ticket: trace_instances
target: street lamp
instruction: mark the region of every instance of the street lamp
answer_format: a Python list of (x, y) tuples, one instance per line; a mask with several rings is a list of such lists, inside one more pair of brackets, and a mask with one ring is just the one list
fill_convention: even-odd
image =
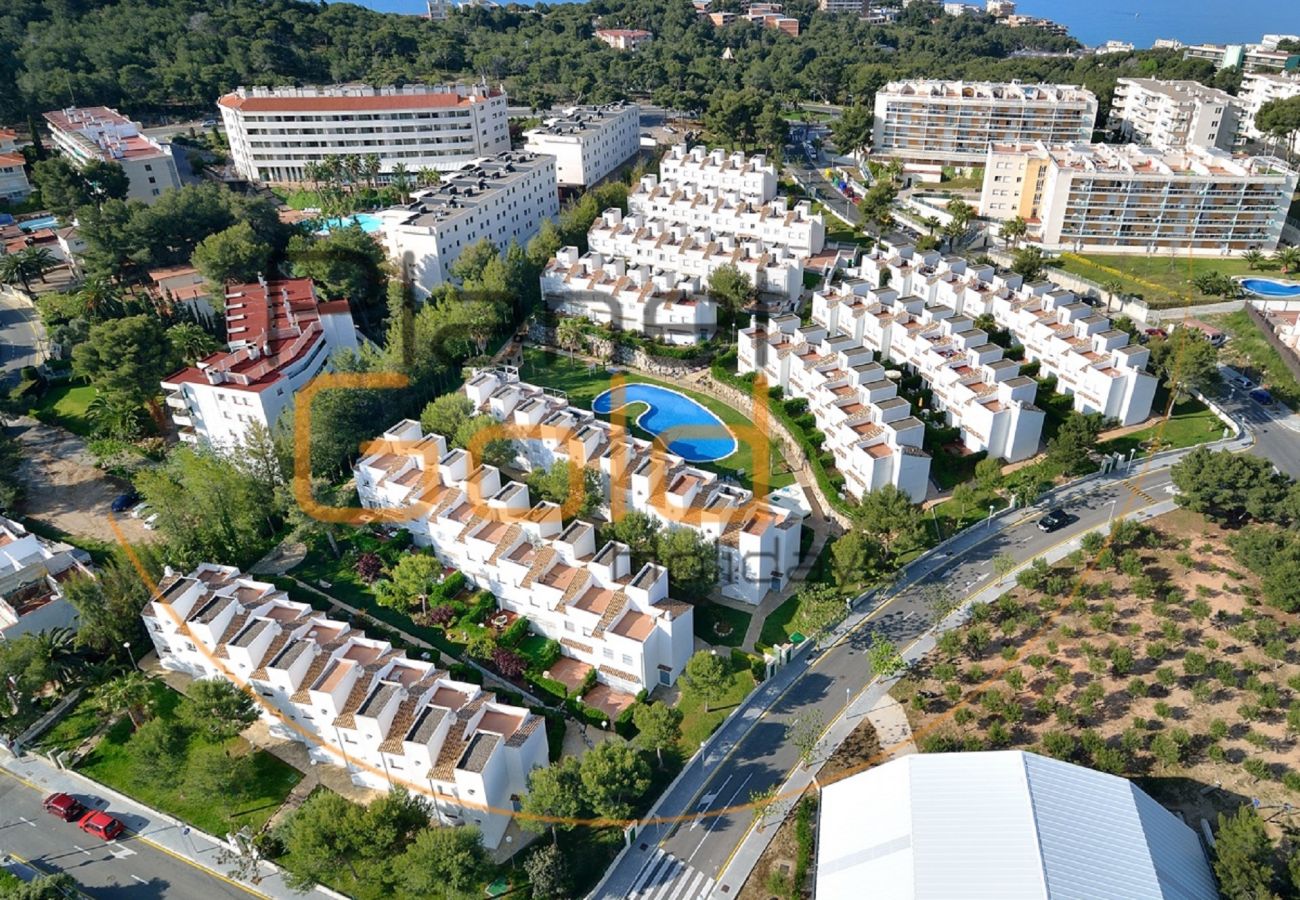
[(124, 641), (122, 646), (128, 652), (128, 656), (131, 661), (132, 668), (136, 668), (136, 663), (133, 655), (131, 652), (131, 645), (130, 641)]
[(994, 504), (990, 504), (988, 517), (986, 521), (986, 527), (991, 530), (991, 523), (995, 508)]
[(1108, 523), (1112, 521), (1115, 513), (1115, 508), (1119, 498), (1117, 496), (1112, 502), (1110, 509), (1110, 513), (1108, 517)]

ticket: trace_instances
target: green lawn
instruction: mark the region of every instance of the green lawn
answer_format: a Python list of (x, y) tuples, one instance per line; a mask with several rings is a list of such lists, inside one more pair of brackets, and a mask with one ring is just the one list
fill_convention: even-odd
[(1277, 399), (1293, 409), (1300, 409), (1300, 386), (1277, 352), (1268, 342), (1260, 329), (1244, 310), (1229, 314), (1213, 317), (1215, 325), (1230, 333), (1231, 338), (1221, 351), (1221, 359), (1227, 363), (1251, 369), (1249, 374), (1272, 392)]
[[(1220, 439), (1223, 433), (1224, 424), (1207, 406), (1192, 397), (1175, 404), (1167, 421), (1156, 423), (1148, 427), (1121, 437), (1099, 444), (1096, 449), (1104, 453), (1117, 452), (1126, 454), (1146, 443), (1159, 439), (1161, 449), (1178, 449)], [(1160, 397), (1153, 406), (1153, 412), (1163, 413), (1167, 405), (1167, 399)]]
[(711, 702), (709, 710), (705, 711), (703, 700), (682, 682), (681, 698), (677, 706), (683, 713), (679, 745), (684, 759), (689, 758), (698, 748), (720, 725), (733, 708), (741, 703), (755, 687), (756, 683), (747, 663), (748, 657), (737, 651), (731, 657), (731, 684), (724, 697)]
[(865, 247), (871, 240), (860, 235), (824, 205), (818, 202), (813, 202), (813, 212), (822, 214), (825, 221), (826, 232), (825, 236), (826, 242), (847, 243), (855, 243)]
[(83, 701), (76, 706), (71, 713), (65, 716), (38, 741), (37, 746), (43, 750), (50, 751), (73, 750), (84, 740), (92, 734), (102, 721), (102, 714)]
[(749, 613), (711, 602), (705, 601), (694, 605), (694, 623), (695, 635), (708, 643), (721, 646), (740, 647), (752, 617)]
[(1123, 282), (1126, 291), (1141, 297), (1152, 309), (1221, 302), (1223, 297), (1205, 295), (1194, 287), (1191, 280), (1198, 275), (1212, 271), (1231, 276), (1246, 276), (1253, 273), (1245, 261), (1237, 258), (1190, 258), (1185, 256), (1155, 255), (1139, 255), (1063, 254), (1055, 263), (1060, 269), (1089, 279), (1100, 284), (1113, 280)]
[(83, 437), (91, 435), (93, 429), (93, 425), (87, 413), (88, 408), (95, 395), (95, 389), (89, 385), (69, 383), (49, 386), (29, 412), (32, 416), (47, 424), (59, 426)]
[[(173, 778), (161, 779), (141, 775), (132, 764), (129, 742), (133, 731), (130, 720), (124, 716), (108, 732), (79, 768), (82, 773), (145, 804), (188, 822), (200, 829), (219, 836), (247, 825), (255, 831), (266, 822), (301, 778), (300, 773), (270, 754), (253, 748), (242, 737), (234, 737), (223, 745), (229, 754), (253, 754), (254, 774), (246, 798), (237, 801), (221, 796), (188, 796), (184, 787), (184, 772)], [(157, 715), (172, 718), (183, 697), (158, 680), (152, 683), (158, 703)], [(190, 734), (186, 749), (187, 754), (207, 744), (206, 738)]]
[[(564, 391), (572, 403), (579, 407), (589, 409), (595, 397), (611, 387), (611, 376), (602, 367), (589, 372), (588, 366), (580, 361), (570, 361), (567, 357), (530, 347), (524, 350), (524, 363), (520, 376), (525, 381), (552, 389)], [(628, 382), (653, 384), (679, 391), (705, 406), (726, 424), (737, 429), (738, 449), (730, 456), (716, 462), (696, 464), (701, 468), (730, 476), (743, 485), (752, 489), (754, 468), (753, 448), (738, 429), (752, 427), (752, 422), (741, 412), (709, 396), (685, 389), (678, 385), (643, 376), (632, 372), (623, 372)], [(770, 454), (770, 488), (779, 488), (794, 483), (795, 479), (781, 453), (769, 442), (762, 447)], [(636, 403), (629, 408), (628, 418), (632, 433), (636, 436), (647, 439), (652, 436), (631, 424), (641, 410)]]

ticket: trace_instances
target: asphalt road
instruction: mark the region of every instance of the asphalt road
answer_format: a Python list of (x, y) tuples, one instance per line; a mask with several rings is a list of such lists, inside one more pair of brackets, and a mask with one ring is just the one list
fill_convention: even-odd
[[(251, 895), (240, 888), (214, 878), (205, 871), (160, 850), (135, 836), (106, 843), (43, 811), (41, 793), (0, 770), (0, 852), (12, 854), (44, 871), (61, 870), (73, 876), (91, 897), (148, 900), (155, 898), (237, 898), (247, 900)], [(138, 816), (119, 815), (133, 833), (144, 829), (149, 823)], [(89, 795), (81, 795), (82, 803), (90, 803)]]
[(791, 159), (785, 168), (809, 194), (850, 222), (857, 224), (861, 217), (856, 205), (849, 201), (824, 178), (824, 169), (809, 164), (805, 158), (798, 156)]
[(1270, 459), (1279, 470), (1293, 477), (1300, 478), (1300, 415), (1295, 415), (1278, 403), (1266, 407), (1249, 398), (1247, 390), (1232, 386), (1226, 378), (1224, 384), (1213, 393), (1215, 401), (1240, 421), (1244, 421), (1257, 440), (1250, 452)]
[(6, 293), (0, 292), (0, 369), (5, 377), (17, 373), (24, 365), (38, 365), (42, 358), (39, 349), (42, 330), (36, 310), (30, 305), (21, 301)]

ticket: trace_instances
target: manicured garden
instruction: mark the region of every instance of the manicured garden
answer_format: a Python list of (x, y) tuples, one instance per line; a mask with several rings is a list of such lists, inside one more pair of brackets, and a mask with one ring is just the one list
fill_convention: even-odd
[[(679, 746), (683, 759), (688, 759), (699, 747), (722, 723), (728, 714), (754, 690), (756, 683), (751, 667), (752, 657), (734, 649), (724, 660), (728, 667), (728, 680), (725, 690), (719, 696), (710, 698), (706, 704), (704, 697), (684, 684), (677, 708), (683, 713)], [(723, 652), (719, 650), (718, 655), (723, 657)]]
[(1067, 253), (1052, 262), (1057, 269), (1086, 278), (1099, 284), (1118, 280), (1126, 292), (1140, 297), (1152, 308), (1164, 308), (1189, 304), (1204, 304), (1221, 302), (1224, 298), (1203, 294), (1192, 282), (1198, 276), (1212, 271), (1231, 277), (1252, 275), (1256, 270), (1267, 270), (1269, 264), (1266, 260), (1253, 270), (1245, 260), (1238, 258), (1208, 258), (1164, 255), (1074, 254)]
[(89, 385), (66, 382), (47, 387), (30, 408), (30, 415), (47, 424), (58, 426), (84, 437), (93, 434), (93, 424), (89, 414), (89, 407), (95, 396), (95, 389)]
[[(1145, 428), (1098, 444), (1097, 451), (1104, 453), (1118, 452), (1125, 455), (1134, 450), (1142, 451), (1151, 449), (1157, 442), (1160, 450), (1179, 449), (1217, 440), (1223, 436), (1224, 422), (1201, 401), (1189, 397), (1175, 403), (1167, 420), (1157, 422)], [(1153, 412), (1163, 414), (1167, 406), (1167, 399), (1163, 395), (1153, 407)]]
[(694, 625), (695, 635), (709, 644), (732, 647), (740, 647), (752, 617), (750, 613), (709, 601), (704, 601), (694, 605)]

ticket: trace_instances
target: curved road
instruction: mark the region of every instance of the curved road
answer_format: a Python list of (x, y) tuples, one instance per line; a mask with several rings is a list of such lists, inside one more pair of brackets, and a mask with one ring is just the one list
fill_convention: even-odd
[(0, 289), (0, 374), (0, 381), (17, 374), (23, 366), (40, 364), (43, 358), (41, 347), (44, 335), (37, 311), (31, 303), (23, 301), (8, 291)]

